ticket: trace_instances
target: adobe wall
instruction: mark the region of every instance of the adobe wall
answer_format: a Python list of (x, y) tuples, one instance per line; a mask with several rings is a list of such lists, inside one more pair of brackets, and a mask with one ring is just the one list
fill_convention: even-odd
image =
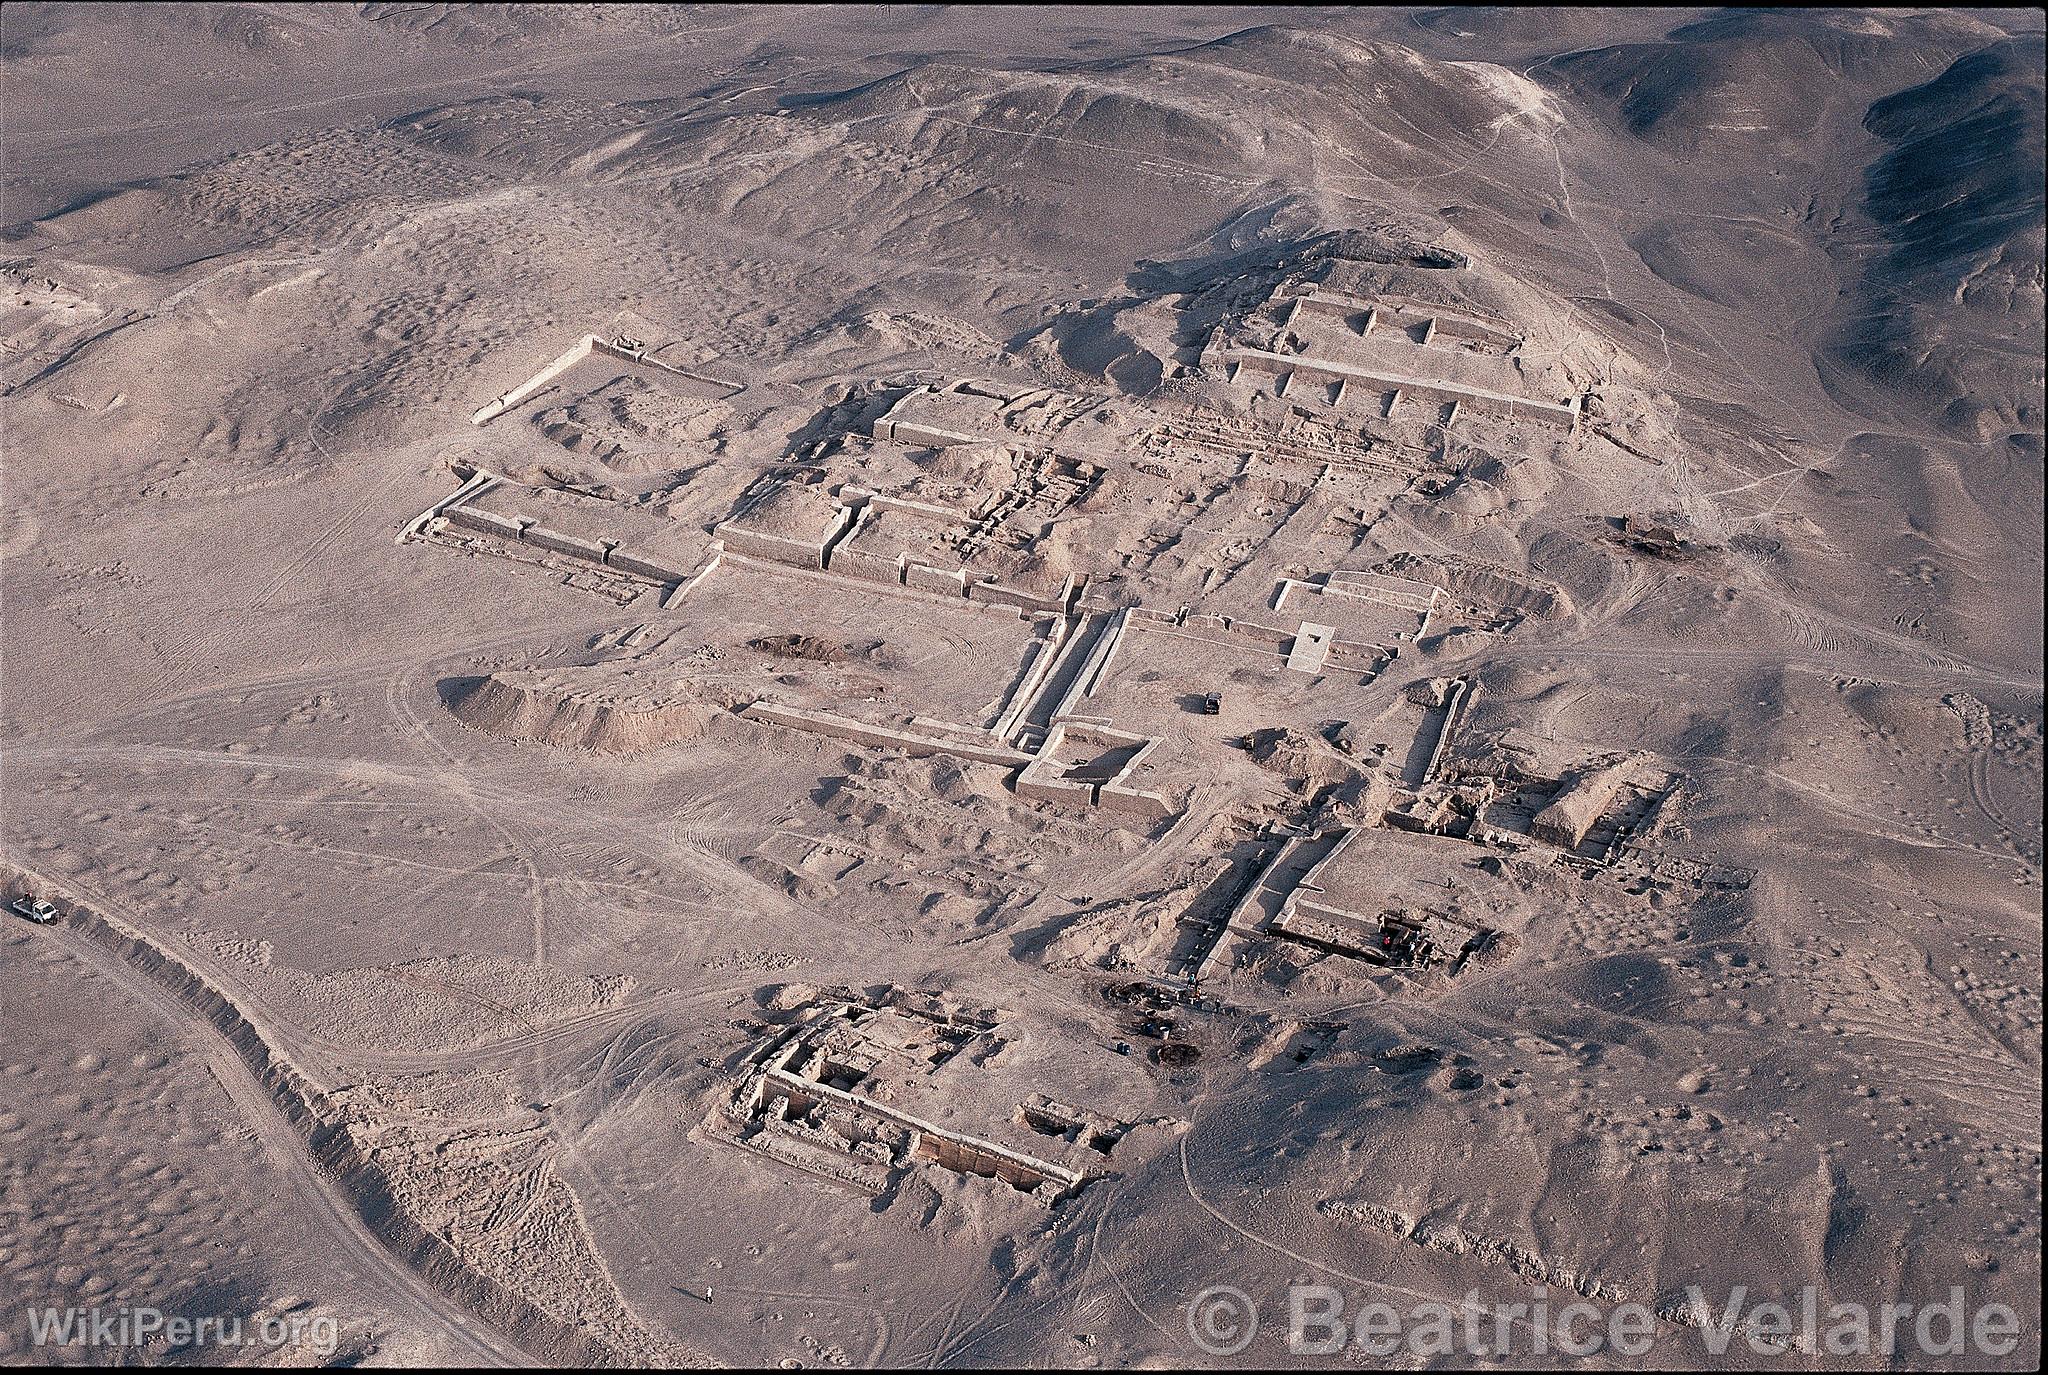
[(1120, 643), (1133, 609), (1127, 608), (1120, 611), (1092, 646), (1088, 658), (1049, 719), (1057, 724), (1070, 714), (1079, 704), (1095, 691), (1106, 674), (1113, 656)]
[(945, 754), (1006, 767), (1028, 765), (1033, 757), (993, 741), (986, 745), (926, 735), (867, 724), (830, 713), (797, 708), (761, 700), (740, 711), (742, 717), (884, 749), (895, 749), (914, 756)]
[(1530, 831), (1532, 838), (1567, 850), (1576, 849), (1629, 780), (1630, 767), (1624, 762), (1578, 772), (1532, 820)]
[(1295, 638), (1295, 630), (1275, 626), (1271, 626), (1239, 618), (1227, 618), (1225, 628), (1229, 633), (1274, 646), (1276, 650), (1279, 645)]
[(1007, 740), (1026, 716), (1060, 661), (1067, 644), (1071, 624), (1065, 617), (1052, 620), (1049, 634), (1042, 640), (1035, 642), (1031, 665), (1010, 696), (993, 729), (993, 733)]
[(522, 540), (527, 544), (598, 564), (604, 564), (609, 543), (583, 539), (529, 523), (522, 532)]
[(913, 1148), (913, 1156), (931, 1161), (955, 1172), (994, 1178), (1028, 1193), (1048, 1183), (1061, 1190), (1071, 1187), (1078, 1178), (1063, 1172), (1055, 1175), (1011, 1157), (961, 1140), (923, 1132)]
[(1355, 382), (1367, 388), (1442, 402), (1465, 401), (1520, 417), (1575, 427), (1580, 416), (1576, 405), (1547, 402), (1438, 381), (1342, 364), (1306, 355), (1281, 354), (1261, 349), (1235, 347), (1224, 350), (1226, 359), (1236, 362), (1238, 368), (1250, 367), (1285, 376), (1296, 372), (1340, 382)]
[(910, 563), (905, 570), (904, 583), (908, 586), (944, 595), (965, 598), (967, 594), (966, 571), (958, 569), (947, 571), (919, 563)]
[(478, 409), (472, 416), (472, 424), (481, 426), (524, 403), (550, 383), (595, 353), (603, 342), (595, 334), (587, 334), (525, 383)]
[(1438, 336), (1510, 349), (1521, 346), (1522, 337), (1503, 323), (1494, 323), (1451, 306), (1394, 296), (1369, 297), (1322, 287), (1295, 296), (1295, 314), (1306, 309), (1339, 316), (1363, 312), (1367, 317), (1366, 334), (1382, 323), (1403, 329), (1428, 323), (1432, 339)]
[(1065, 767), (1059, 760), (1059, 751), (1070, 731), (1067, 723), (1055, 721), (1034, 757), (1013, 783), (1013, 789), (1018, 795), (1035, 800), (1093, 805), (1097, 786), (1089, 782), (1067, 779), (1061, 776)]
[(1063, 611), (1073, 586), (1071, 574), (1067, 579), (1065, 593), (1056, 599), (1010, 587), (994, 580), (970, 583), (966, 593), (969, 600), (997, 605), (1013, 606), (1025, 610), (1057, 613)]
[(614, 547), (608, 553), (606, 561), (608, 566), (624, 573), (665, 583), (680, 583), (690, 576), (685, 572), (646, 560)]
[(870, 581), (899, 585), (904, 582), (904, 563), (901, 556), (886, 556), (842, 545), (832, 551), (825, 566), (830, 572)]
[(472, 507), (457, 505), (445, 511), (443, 519), (450, 524), (469, 530), (515, 541), (521, 540), (525, 529), (534, 522), (525, 518), (509, 517)]
[(1381, 671), (1393, 660), (1394, 654), (1384, 647), (1360, 642), (1334, 641), (1329, 646), (1324, 662), (1325, 666), (1372, 673)]
[(983, 442), (981, 436), (941, 428), (910, 421), (885, 419), (876, 422), (871, 430), (877, 438), (911, 447), (928, 448), (939, 448)]
[(999, 1167), (1032, 1186), (1049, 1180), (1064, 1189), (1076, 1187), (1088, 1178), (1081, 1173), (968, 1134), (947, 1130), (902, 1109), (775, 1068), (766, 1073), (772, 1087), (796, 1098), (832, 1104), (909, 1129), (919, 1134), (912, 1155), (957, 1169), (956, 1161), (972, 1161), (981, 1167), (972, 1173), (996, 1175)]
[(1035, 774), (1028, 768), (1013, 784), (1013, 789), (1017, 794), (1030, 800), (1087, 805), (1093, 805), (1095, 801), (1095, 784), (1049, 776), (1049, 771), (1042, 771)]
[(1438, 736), (1425, 767), (1420, 781), (1426, 784), (1435, 780), (1438, 776), (1455, 734), (1478, 691), (1476, 679), (1462, 678), (1456, 681), (1446, 702)]
[[(1135, 789), (1124, 782), (1160, 747), (1161, 740), (1092, 723), (1057, 719), (1030, 765), (1016, 778), (1012, 789), (1021, 796), (1035, 800), (1089, 804), (1153, 822), (1179, 814), (1168, 799), (1160, 793)], [(1138, 744), (1138, 751), (1113, 778), (1100, 784), (1062, 778), (1058, 752), (1068, 739), (1114, 747)]]
[(727, 549), (733, 552), (775, 562), (810, 568), (823, 568), (823, 547), (821, 543), (796, 540), (752, 531), (721, 522), (714, 530)]
[(1178, 815), (1177, 810), (1163, 794), (1124, 787), (1112, 783), (1101, 785), (1095, 800), (1097, 806), (1151, 821), (1163, 820)]
[(1439, 591), (1434, 585), (1388, 574), (1361, 570), (1339, 570), (1326, 575), (1320, 594), (1353, 597), (1419, 613), (1426, 613), (1433, 606)]

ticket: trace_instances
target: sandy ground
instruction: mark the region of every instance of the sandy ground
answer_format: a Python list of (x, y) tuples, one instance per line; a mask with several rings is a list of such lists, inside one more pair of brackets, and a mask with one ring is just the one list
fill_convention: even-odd
[[(153, 1305), (171, 1314), (329, 1319), (336, 1359), (367, 1364), (1128, 1365), (1328, 1362), (1285, 1343), (1291, 1283), (1387, 1302), (1643, 1304), (1650, 1347), (1597, 1365), (2028, 1367), (2038, 1362), (2041, 1217), (2042, 95), (2040, 17), (2010, 12), (1049, 11), (8, 6), (0, 299), (0, 879), (63, 910), (49, 927), (6, 918), (0, 1003), (0, 1349), (9, 1361), (312, 1362), (310, 1348), (36, 1347), (30, 1306)], [(2021, 1328), (2010, 1351), (1847, 1356), (1788, 1341), (1719, 1351), (1689, 1292), (1718, 1310), (1736, 1285), (1754, 1302), (2006, 1304)], [(1266, 1322), (1250, 1346), (1218, 1355), (1190, 1333), (1189, 1301), (1216, 1284), (1243, 1291)], [(1545, 1366), (1527, 1319), (1427, 1363)], [(589, 334), (604, 348), (479, 425), (471, 420)], [(764, 1068), (808, 1035), (837, 1047), (780, 1088)], [(1601, 791), (1562, 843), (1549, 805), (1577, 786)], [(1380, 940), (1427, 930), (1438, 958), (1389, 964)]]

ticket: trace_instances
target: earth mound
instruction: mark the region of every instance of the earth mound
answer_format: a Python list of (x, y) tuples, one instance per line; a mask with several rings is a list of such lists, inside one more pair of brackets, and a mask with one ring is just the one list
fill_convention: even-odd
[(493, 736), (612, 754), (641, 753), (695, 738), (705, 732), (717, 709), (689, 694), (679, 682), (659, 680), (644, 670), (529, 669), (500, 671), (480, 678), (450, 680), (443, 684), (443, 698), (452, 713), (467, 726)]

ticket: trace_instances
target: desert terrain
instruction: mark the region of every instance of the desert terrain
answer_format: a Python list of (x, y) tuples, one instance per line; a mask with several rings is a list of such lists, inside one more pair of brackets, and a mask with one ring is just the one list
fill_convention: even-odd
[[(1171, 1367), (1388, 1363), (1292, 1340), (1290, 1286), (1370, 1303), (1645, 1310), (1641, 1341), (1584, 1354), (1595, 1368), (2030, 1369), (2040, 1364), (2042, 1043), (2043, 25), (2039, 11), (12, 5), (0, 22), (0, 883), (0, 1357), (9, 1363)], [(1739, 1289), (1754, 1303), (1997, 1307), (2015, 1320), (2001, 1345), (1853, 1349), (1722, 1312)], [(52, 1310), (240, 1319), (282, 1340), (50, 1340)], [(1404, 1365), (1550, 1367), (1532, 1309)], [(1227, 1290), (1259, 1323), (1207, 1321)]]

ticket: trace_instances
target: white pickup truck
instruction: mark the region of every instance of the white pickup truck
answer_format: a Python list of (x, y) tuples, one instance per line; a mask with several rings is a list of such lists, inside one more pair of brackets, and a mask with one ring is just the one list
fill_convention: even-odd
[(25, 896), (15, 900), (12, 904), (12, 909), (25, 919), (40, 924), (49, 924), (57, 921), (60, 915), (57, 909), (46, 899), (32, 899)]

